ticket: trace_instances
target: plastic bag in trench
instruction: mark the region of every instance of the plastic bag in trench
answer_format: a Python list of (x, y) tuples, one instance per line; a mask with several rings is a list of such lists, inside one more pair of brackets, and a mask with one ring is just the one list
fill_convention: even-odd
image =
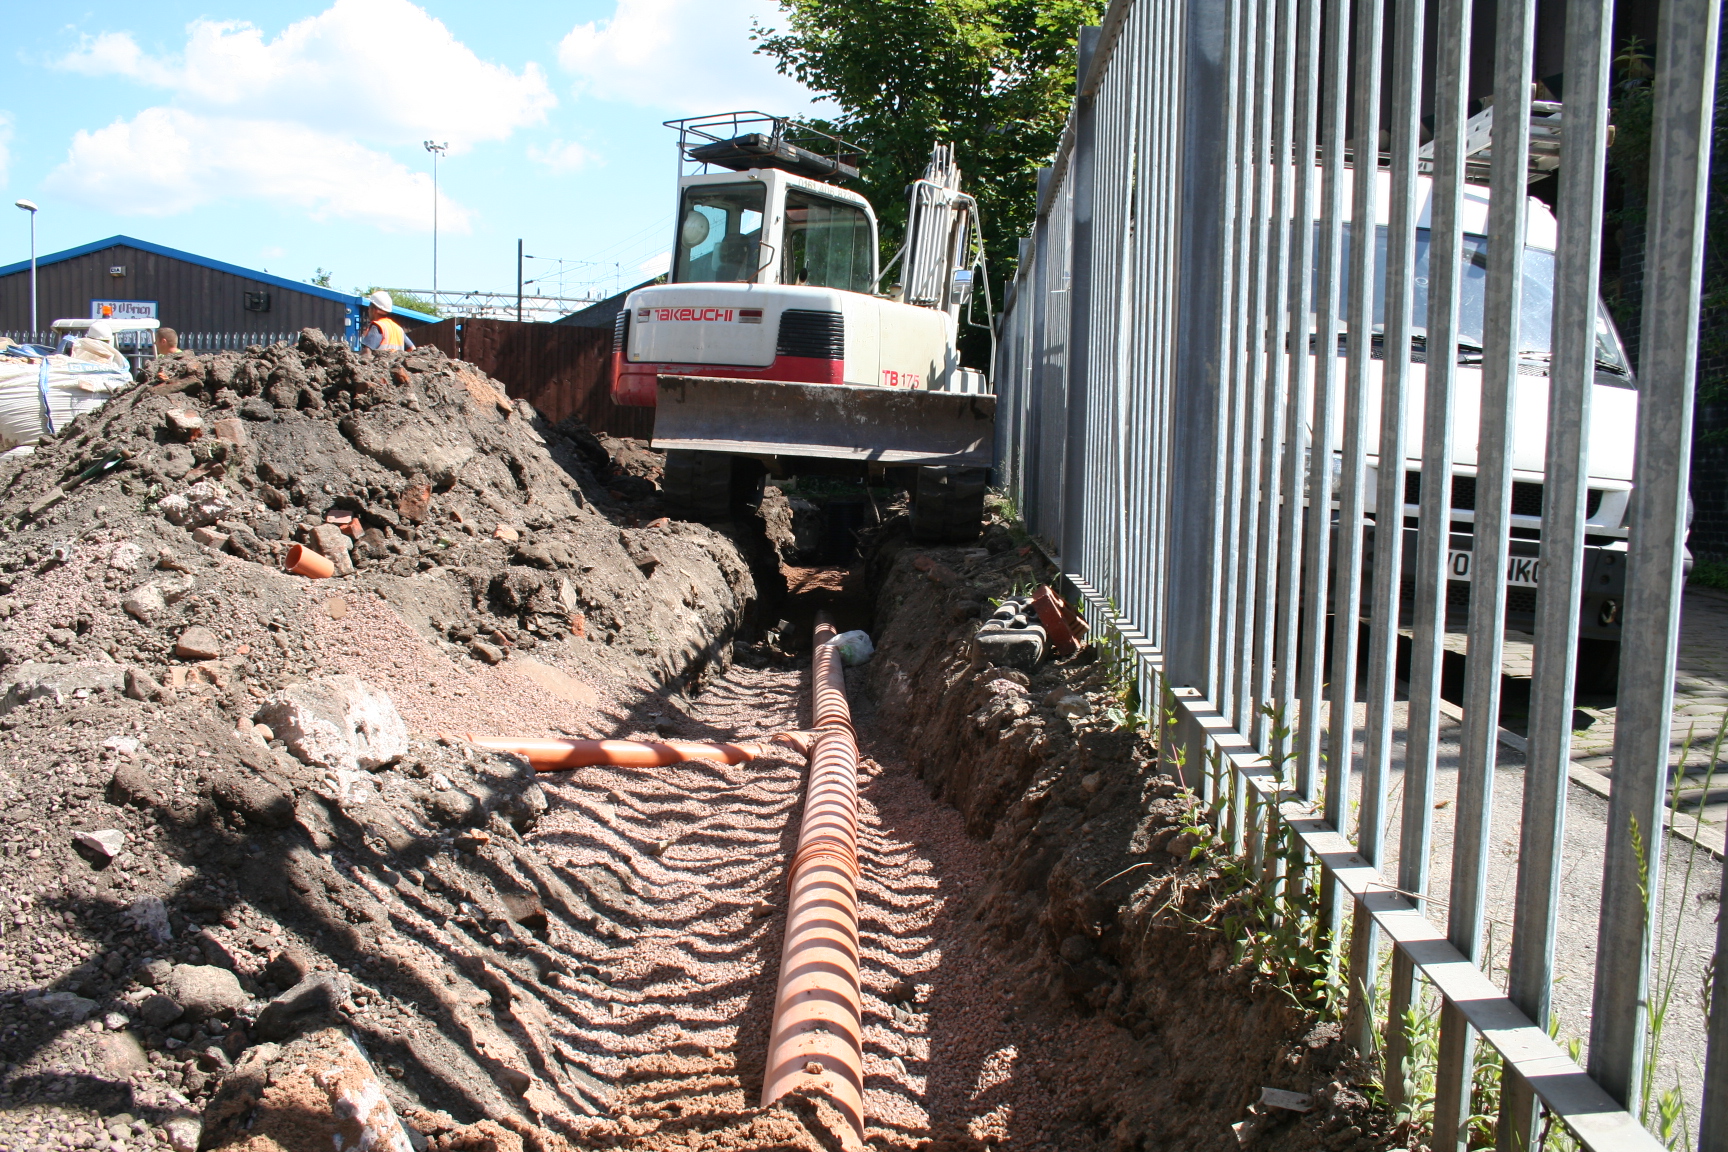
[(860, 629), (842, 633), (824, 642), (826, 645), (838, 647), (843, 665), (856, 666), (868, 661), (873, 656), (874, 647), (869, 635)]

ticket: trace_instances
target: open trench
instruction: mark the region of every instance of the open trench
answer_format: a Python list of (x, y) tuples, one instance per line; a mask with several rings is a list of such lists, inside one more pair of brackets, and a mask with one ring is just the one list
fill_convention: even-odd
[[(1097, 648), (1020, 671), (978, 657), (970, 639), (991, 600), (1053, 576), (1001, 523), (975, 548), (914, 549), (888, 524), (850, 567), (783, 569), (785, 597), (769, 602), (778, 647), (721, 631), (685, 682), (595, 678), (605, 696), (547, 675), (553, 661), (582, 669), (583, 641), (487, 669), (427, 644), (389, 601), (316, 589), (307, 603), (325, 662), (388, 690), (416, 731), (402, 761), (361, 773), (314, 774), (236, 731), (195, 693), (158, 705), (105, 693), (86, 701), (46, 697), (7, 716), (6, 747), (54, 750), (19, 762), (27, 803), (68, 786), (135, 845), (113, 870), (6, 841), (13, 871), (44, 890), (43, 910), (16, 911), (0, 959), (11, 985), (0, 989), (0, 1152), (86, 1147), (287, 1152), (349, 1146), (343, 1092), (389, 1102), (402, 1126), (393, 1152), (564, 1152), (569, 1149), (838, 1149), (856, 1145), (844, 1117), (815, 1086), (760, 1106), (794, 856), (811, 768), (788, 750), (734, 765), (699, 759), (657, 768), (593, 767), (536, 774), (526, 761), (465, 740), (462, 734), (744, 741), (811, 725), (810, 625), (819, 610), (874, 637), (875, 657), (844, 674), (858, 743), (857, 956), (864, 1144), (877, 1149), (1361, 1149), (1411, 1146), (1417, 1134), (1392, 1126), (1334, 1025), (1291, 997), (1289, 973), (1242, 950), (1242, 907), (1224, 860), (1195, 847), (1191, 802), (1157, 768), (1153, 745), (1109, 716), (1116, 689)], [(692, 600), (710, 575), (675, 528), (653, 539)], [(1311, 1112), (1269, 1111), (1255, 1104), (1265, 1086), (1312, 1096)], [(233, 1000), (174, 1017), (195, 1001), (193, 979), (232, 988)], [(112, 751), (111, 732), (148, 730), (147, 760)], [(171, 929), (153, 941), (133, 911), (154, 898)]]
[[(1041, 683), (973, 659), (964, 642), (980, 593), (959, 571), (986, 569), (994, 554), (978, 549), (877, 557), (854, 568), (793, 571), (782, 614), (797, 625), (796, 653), (761, 669), (733, 665), (664, 711), (655, 733), (676, 740), (748, 740), (810, 725), (807, 623), (817, 609), (880, 632), (877, 659), (845, 673), (858, 741), (858, 931), (866, 1145), (886, 1149), (1382, 1148), (1410, 1146), (1359, 1087), (1364, 1074), (1331, 1026), (1298, 1006), (1233, 952), (1214, 867), (1170, 843), (1184, 812), (1169, 778), (1153, 775), (1148, 745), (1099, 725), (1058, 724), (1047, 703), (1099, 687), (1086, 658), (1044, 668)], [(845, 1121), (816, 1090), (759, 1108), (806, 764), (790, 751), (736, 764), (696, 760), (662, 768), (591, 767), (541, 776), (551, 806), (528, 840), (595, 917), (590, 924), (549, 923), (542, 942), (565, 977), (513, 1010), (519, 1025), (538, 1016), (549, 1094), (533, 1105), (578, 1147), (828, 1149), (853, 1146)], [(1313, 1113), (1279, 1112), (1254, 1104), (1263, 1085), (1315, 1095)]]

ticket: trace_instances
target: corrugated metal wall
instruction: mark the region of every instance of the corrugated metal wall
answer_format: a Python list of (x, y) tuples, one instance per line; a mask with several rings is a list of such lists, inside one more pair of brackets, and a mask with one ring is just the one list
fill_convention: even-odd
[[(338, 337), (345, 333), (346, 307), (338, 302), (131, 247), (119, 245), (37, 268), (39, 324), (45, 329), (54, 319), (90, 316), (92, 300), (154, 300), (159, 304), (158, 317), (164, 325), (183, 330), (238, 332), (282, 332), (311, 326)], [(28, 328), (30, 317), (30, 273), (26, 270), (0, 278), (0, 328)], [(245, 306), (247, 292), (269, 294), (269, 311), (248, 310)], [(110, 267), (124, 267), (125, 276), (110, 275)]]
[(609, 329), (527, 323), (489, 319), (452, 319), (414, 331), (415, 343), (438, 347), (448, 355), (472, 363), (503, 384), (512, 398), (525, 399), (553, 423), (574, 414), (595, 432), (646, 439), (653, 433), (653, 409), (615, 405), (609, 395), (609, 368), (613, 336)]

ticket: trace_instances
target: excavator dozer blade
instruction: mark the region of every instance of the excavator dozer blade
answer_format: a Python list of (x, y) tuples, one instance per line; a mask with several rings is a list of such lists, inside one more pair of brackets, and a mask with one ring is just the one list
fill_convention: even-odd
[(662, 375), (658, 379), (653, 446), (754, 455), (779, 455), (864, 460), (884, 463), (989, 467), (992, 463), (996, 397), (988, 395), (776, 381)]

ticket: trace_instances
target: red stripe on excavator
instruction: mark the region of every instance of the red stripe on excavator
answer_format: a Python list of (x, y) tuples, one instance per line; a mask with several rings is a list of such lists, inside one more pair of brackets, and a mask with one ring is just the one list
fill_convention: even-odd
[(613, 402), (620, 405), (654, 407), (657, 399), (657, 377), (669, 375), (771, 380), (839, 385), (843, 383), (843, 360), (779, 355), (768, 367), (747, 367), (731, 365), (655, 363), (651, 364), (625, 362), (621, 353), (614, 353), (611, 392)]

